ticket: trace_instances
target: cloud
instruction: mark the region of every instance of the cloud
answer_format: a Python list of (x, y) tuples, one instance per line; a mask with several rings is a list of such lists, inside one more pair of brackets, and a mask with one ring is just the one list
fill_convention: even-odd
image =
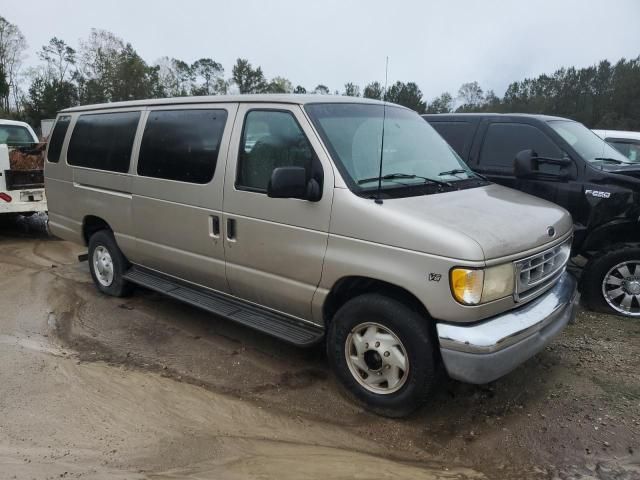
[(0, 0), (0, 6), (7, 19), (20, 27), (31, 47), (29, 63), (37, 63), (35, 52), (55, 34), (74, 46), (94, 28), (109, 30), (131, 43), (149, 63), (165, 55), (191, 62), (202, 57), (210, 57), (223, 64), (228, 75), (236, 58), (243, 57), (262, 67), (268, 77), (282, 75), (310, 90), (321, 83), (340, 91), (349, 80), (362, 86), (373, 80), (384, 81), (384, 58), (389, 55), (389, 83), (399, 80), (417, 82), (428, 100), (446, 90), (454, 94), (463, 82), (477, 80), (485, 90), (494, 89), (499, 96), (511, 81), (552, 71), (562, 66), (586, 66), (605, 58), (614, 61), (622, 57), (633, 58), (640, 54), (640, 2), (633, 0), (606, 1), (546, 0), (531, 2), (497, 0), (436, 2), (419, 0), (315, 1), (296, 0), (221, 2), (186, 0), (155, 0), (151, 2), (86, 0), (82, 2), (68, 0), (17, 2), (13, 0)]

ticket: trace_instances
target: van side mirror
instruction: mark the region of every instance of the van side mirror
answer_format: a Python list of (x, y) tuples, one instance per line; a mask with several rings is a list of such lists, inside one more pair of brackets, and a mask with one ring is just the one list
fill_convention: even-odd
[(267, 195), (271, 198), (294, 198), (312, 201), (316, 201), (320, 200), (322, 192), (318, 181), (314, 179), (307, 181), (307, 173), (304, 167), (278, 167), (273, 170), (267, 189)]
[[(528, 178), (551, 177), (559, 179), (567, 179), (571, 176), (567, 170), (573, 163), (569, 158), (554, 158), (540, 157), (533, 149), (528, 149), (517, 152), (514, 162), (514, 173), (517, 178)], [(558, 165), (558, 173), (548, 171), (540, 171), (540, 164)]]

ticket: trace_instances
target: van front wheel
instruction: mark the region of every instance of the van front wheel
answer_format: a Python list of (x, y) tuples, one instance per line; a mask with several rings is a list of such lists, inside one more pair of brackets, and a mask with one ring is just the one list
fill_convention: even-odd
[(127, 296), (131, 291), (132, 285), (123, 278), (124, 273), (128, 265), (127, 261), (123, 254), (118, 247), (112, 232), (108, 230), (100, 230), (91, 236), (89, 242), (89, 247), (88, 258), (91, 275), (95, 284), (100, 291), (108, 295), (119, 297)]
[(427, 321), (424, 317), (399, 301), (377, 294), (365, 294), (349, 301), (339, 309), (331, 323), (327, 339), (327, 350), (330, 363), (338, 378), (350, 393), (375, 413), (391, 417), (406, 416), (424, 403), (436, 381), (437, 365), (433, 344)]

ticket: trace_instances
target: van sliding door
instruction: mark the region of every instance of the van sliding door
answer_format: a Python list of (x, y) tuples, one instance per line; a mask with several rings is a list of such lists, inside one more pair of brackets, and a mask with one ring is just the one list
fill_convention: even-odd
[(226, 156), (237, 104), (206, 104), (202, 105), (180, 105), (152, 108), (147, 113), (136, 164), (136, 175), (133, 182), (133, 216), (136, 239), (141, 265), (222, 292), (228, 292), (225, 270), (224, 246), (220, 233)]

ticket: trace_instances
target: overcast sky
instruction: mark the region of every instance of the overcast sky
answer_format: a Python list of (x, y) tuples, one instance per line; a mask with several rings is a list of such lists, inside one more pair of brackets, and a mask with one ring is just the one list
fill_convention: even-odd
[(86, 38), (91, 28), (107, 29), (131, 44), (146, 61), (153, 62), (161, 56), (175, 57), (190, 62), (202, 57), (210, 57), (223, 64), (228, 76), (237, 57), (247, 58), (255, 66), (261, 66), (267, 77), (282, 75), (310, 90), (320, 83), (342, 91), (344, 83), (351, 81), (362, 86), (374, 80), (384, 81), (384, 56), (389, 56), (389, 81), (416, 81), (428, 100), (444, 91), (455, 93), (462, 82), (477, 80), (485, 90), (494, 89), (499, 96), (511, 81), (552, 71), (562, 66), (588, 66), (604, 58), (615, 61), (622, 57), (634, 58), (640, 55), (640, 0), (537, 0), (533, 1), (413, 0), (310, 0), (237, 0), (233, 1), (163, 0), (0, 0), (0, 14), (19, 26), (29, 42), (29, 64), (37, 61), (35, 52), (53, 36), (58, 36), (75, 48), (80, 38)]

